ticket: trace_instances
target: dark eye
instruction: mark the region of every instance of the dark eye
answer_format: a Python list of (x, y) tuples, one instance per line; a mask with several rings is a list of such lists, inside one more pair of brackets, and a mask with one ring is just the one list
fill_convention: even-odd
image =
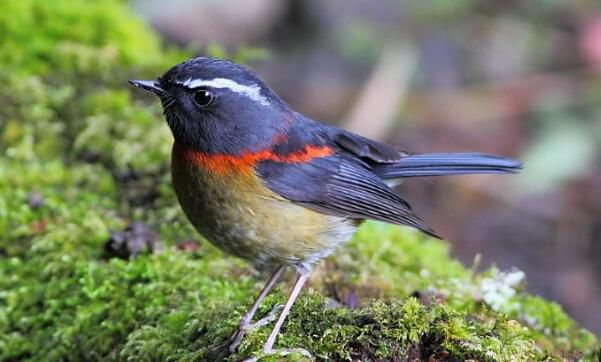
[(193, 97), (196, 104), (201, 107), (206, 107), (210, 105), (213, 101), (213, 97), (214, 98), (212, 93), (205, 89), (201, 89), (196, 91), (195, 92), (193, 96)]

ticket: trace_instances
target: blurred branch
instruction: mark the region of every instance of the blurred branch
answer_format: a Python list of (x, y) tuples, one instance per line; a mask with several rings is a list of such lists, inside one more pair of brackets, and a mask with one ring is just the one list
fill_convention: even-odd
[(373, 139), (379, 139), (383, 137), (394, 120), (395, 114), (404, 101), (416, 63), (417, 53), (415, 47), (410, 42), (403, 40), (396, 40), (385, 45), (378, 63), (360, 93), (354, 107), (350, 110), (343, 127)]

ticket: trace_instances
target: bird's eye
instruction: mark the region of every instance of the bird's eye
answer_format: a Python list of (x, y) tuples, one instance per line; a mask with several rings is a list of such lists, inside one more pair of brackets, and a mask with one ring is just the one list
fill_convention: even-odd
[(201, 107), (206, 107), (210, 105), (213, 101), (214, 97), (212, 93), (205, 89), (201, 89), (196, 91), (195, 92), (193, 96), (193, 97), (196, 104)]

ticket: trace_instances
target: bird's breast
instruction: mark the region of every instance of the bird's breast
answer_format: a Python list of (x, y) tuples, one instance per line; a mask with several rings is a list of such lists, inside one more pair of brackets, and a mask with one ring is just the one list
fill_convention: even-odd
[[(172, 159), (172, 174), (173, 184), (179, 201), (186, 215), (199, 232), (212, 243), (226, 252), (250, 260), (256, 264), (287, 263), (311, 263), (320, 259), (332, 252), (336, 246), (348, 240), (354, 231), (354, 226), (351, 222), (339, 217), (322, 214), (293, 203), (285, 199), (268, 189), (253, 170), (257, 162), (283, 156), (275, 156), (267, 151), (245, 154), (241, 156), (221, 155), (209, 155), (183, 149), (174, 144)], [(288, 157), (291, 162), (301, 161), (303, 157), (311, 157), (320, 150), (311, 149)]]

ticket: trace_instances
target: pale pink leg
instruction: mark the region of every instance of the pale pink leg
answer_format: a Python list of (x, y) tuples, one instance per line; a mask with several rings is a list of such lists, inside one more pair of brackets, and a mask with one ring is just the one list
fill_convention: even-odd
[(308, 278), (308, 274), (299, 274), (297, 279), (285, 305), (276, 323), (263, 348), (264, 353), (268, 353), (272, 352), (274, 343), (275, 343), (281, 327), (285, 319), (289, 313), (303, 286)]
[[(285, 265), (281, 265), (276, 268), (255, 300), (250, 308), (241, 319), (238, 328), (230, 338), (230, 344), (229, 346), (230, 352), (234, 352), (237, 347), (240, 343), (247, 330), (251, 329), (251, 322), (254, 315), (262, 302), (274, 286), (285, 268)], [(270, 316), (266, 317), (270, 319)]]

